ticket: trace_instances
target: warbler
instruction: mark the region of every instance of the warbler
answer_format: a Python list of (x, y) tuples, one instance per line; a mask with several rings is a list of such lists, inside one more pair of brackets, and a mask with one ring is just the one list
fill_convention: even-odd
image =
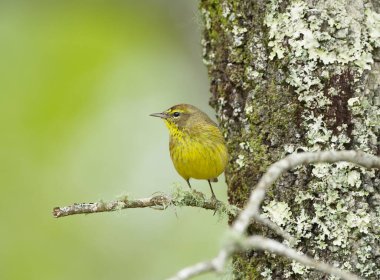
[(156, 113), (149, 115), (163, 119), (169, 131), (170, 136), (169, 147), (171, 159), (177, 172), (185, 179), (191, 190), (190, 178), (207, 180), (211, 189), (212, 199), (216, 199), (211, 183), (217, 181), (217, 177), (225, 170), (228, 160), (228, 154), (226, 145), (223, 137), (216, 123), (211, 120), (206, 114), (194, 106), (187, 104), (178, 104), (161, 113)]

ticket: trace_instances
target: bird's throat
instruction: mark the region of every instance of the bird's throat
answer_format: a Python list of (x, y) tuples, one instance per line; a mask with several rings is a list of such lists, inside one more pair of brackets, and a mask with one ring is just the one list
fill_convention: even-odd
[(178, 127), (177, 125), (169, 121), (165, 120), (165, 123), (169, 131), (170, 136), (179, 140), (181, 139), (181, 140), (186, 136), (186, 132), (179, 128)]

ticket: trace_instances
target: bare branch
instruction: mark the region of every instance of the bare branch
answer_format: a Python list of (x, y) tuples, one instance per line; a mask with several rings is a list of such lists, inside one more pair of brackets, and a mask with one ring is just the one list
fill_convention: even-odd
[(187, 267), (181, 270), (174, 276), (168, 279), (169, 280), (185, 280), (201, 274), (214, 271), (217, 272), (221, 272), (224, 268), (225, 264), (229, 257), (231, 253), (233, 252), (224, 247), (215, 258), (210, 261), (201, 262), (196, 264), (192, 266)]
[(235, 214), (233, 207), (228, 207), (221, 201), (210, 199), (206, 199), (202, 193), (194, 191), (183, 191), (170, 195), (161, 194), (146, 198), (136, 199), (130, 199), (126, 198), (118, 200), (107, 202), (83, 203), (77, 203), (67, 206), (59, 207), (55, 207), (52, 213), (54, 217), (58, 218), (72, 215), (83, 214), (88, 214), (105, 212), (109, 212), (131, 208), (152, 208), (162, 210), (166, 209), (169, 206), (186, 206), (202, 208), (210, 210), (225, 212), (229, 214)]
[(201, 274), (213, 271), (215, 271), (215, 268), (212, 261), (204, 261), (206, 262), (201, 262), (189, 267), (187, 267), (181, 270), (174, 276), (168, 279), (169, 280), (183, 280), (191, 278)]

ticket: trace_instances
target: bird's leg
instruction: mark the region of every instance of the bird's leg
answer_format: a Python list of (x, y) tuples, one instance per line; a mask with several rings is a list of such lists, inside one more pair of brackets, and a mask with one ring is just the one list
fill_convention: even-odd
[(209, 184), (212, 194), (212, 195), (211, 199), (214, 200), (214, 199), (217, 200), (216, 196), (215, 195), (212, 187), (211, 184), (210, 180), (207, 180)]
[(186, 181), (190, 189), (190, 193), (191, 191), (192, 195), (196, 195), (198, 197), (202, 198), (204, 201), (205, 197), (204, 194), (201, 192), (199, 192), (191, 187), (189, 180), (188, 178)]
[(219, 202), (216, 197), (214, 193), (211, 185), (211, 181), (209, 179), (208, 181), (212, 194), (211, 201), (215, 202), (215, 208), (213, 216), (214, 215), (215, 215), (218, 209), (218, 206)]

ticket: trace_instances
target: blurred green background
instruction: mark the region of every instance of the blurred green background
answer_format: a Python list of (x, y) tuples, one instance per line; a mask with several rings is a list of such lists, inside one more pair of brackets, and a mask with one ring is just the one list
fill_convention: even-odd
[[(211, 257), (217, 252), (226, 223), (225, 219), (221, 221), (211, 212), (198, 209), (182, 209), (159, 211), (149, 209), (127, 210), (111, 213), (53, 219), (51, 213), (52, 207), (77, 202), (111, 200), (124, 193), (134, 197), (146, 197), (157, 191), (170, 192), (175, 184), (186, 185), (173, 168), (168, 151), (168, 134), (162, 121), (149, 117), (150, 113), (159, 112), (177, 103), (192, 103), (213, 116), (214, 112), (207, 106), (209, 96), (207, 74), (201, 58), (200, 35), (201, 26), (196, 1), (182, 0), (102, 1), (0, 1), (0, 198), (0, 279), (98, 279), (164, 279), (183, 267)], [(226, 187), (223, 179), (214, 187), (217, 197), (225, 200)], [(193, 181), (194, 187), (210, 195), (207, 182)], [(212, 274), (196, 279), (217, 279)]]

